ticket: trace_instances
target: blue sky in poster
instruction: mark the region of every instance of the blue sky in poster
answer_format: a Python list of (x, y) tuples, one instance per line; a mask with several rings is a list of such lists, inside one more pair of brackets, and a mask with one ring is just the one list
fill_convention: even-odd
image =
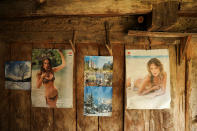
[(94, 61), (96, 65), (98, 68), (102, 68), (104, 64), (109, 62), (112, 63), (113, 63), (113, 57), (111, 56), (85, 56), (84, 59), (85, 61), (89, 61), (90, 60)]
[(20, 79), (21, 77), (18, 72), (22, 71), (21, 70), (19, 67), (20, 64), (23, 64), (24, 66), (23, 65), (24, 69), (26, 65), (28, 70), (26, 72), (25, 78), (31, 77), (31, 62), (29, 61), (8, 61), (10, 62), (6, 62), (5, 65), (5, 76), (13, 79)]
[[(104, 87), (90, 86), (86, 86), (84, 89), (84, 93), (85, 95), (86, 96), (86, 94), (91, 94), (91, 92), (94, 98), (94, 100), (99, 100), (97, 99), (99, 98), (108, 99), (112, 99), (112, 87)], [(85, 97), (85, 99), (87, 98)], [(98, 101), (94, 101), (96, 102)]]

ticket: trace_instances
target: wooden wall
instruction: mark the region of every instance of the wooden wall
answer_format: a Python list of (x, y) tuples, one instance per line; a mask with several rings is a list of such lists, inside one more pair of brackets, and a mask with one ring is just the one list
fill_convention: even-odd
[[(62, 0), (51, 0), (43, 4), (39, 4), (31, 0), (20, 0), (12, 2), (4, 0), (0, 2), (0, 97), (0, 130), (3, 131), (63, 131), (151, 131), (196, 131), (195, 120), (195, 116), (197, 115), (196, 70), (197, 53), (193, 51), (191, 55), (183, 59), (180, 66), (177, 61), (176, 49), (177, 38), (152, 38), (152, 48), (168, 48), (170, 52), (171, 94), (171, 109), (155, 110), (127, 110), (125, 102), (126, 101), (125, 82), (125, 49), (137, 49), (141, 48), (145, 49), (144, 43), (148, 43), (147, 38), (143, 37), (131, 37), (127, 35), (128, 30), (133, 28), (137, 29), (141, 28), (137, 21), (137, 17), (130, 14), (146, 14), (152, 12), (152, 26), (149, 31), (191, 32), (196, 32), (197, 18), (191, 17), (185, 17), (184, 11), (191, 9), (195, 9), (196, 4), (187, 3), (187, 0), (166, 2), (148, 0), (145, 2), (140, 0), (134, 3), (127, 0), (109, 0), (95, 1), (85, 0), (84, 7), (81, 0), (74, 0), (73, 3), (69, 0), (64, 1)], [(73, 97), (73, 109), (58, 109), (36, 108), (31, 107), (30, 91), (5, 90), (4, 86), (4, 62), (10, 60), (27, 60), (31, 61), (31, 52), (33, 48), (70, 48), (68, 41), (72, 39), (72, 34), (73, 30), (77, 30), (76, 43), (76, 48), (74, 72)], [(110, 37), (112, 45), (114, 61), (112, 113), (112, 117), (91, 117), (83, 116), (83, 72), (84, 64), (83, 57), (86, 55), (110, 55), (103, 43), (105, 42), (105, 31), (104, 24), (107, 20), (112, 26), (110, 33)], [(197, 39), (191, 43), (189, 51), (196, 50)], [(178, 11), (181, 17), (176, 16)], [(164, 17), (170, 13), (168, 18)], [(110, 6), (112, 2), (115, 6)]]
[(113, 86), (113, 95), (112, 108), (113, 110), (112, 117), (91, 117), (83, 116), (83, 75), (84, 63), (83, 59), (85, 55), (110, 55), (106, 48), (102, 43), (78, 43), (76, 46), (74, 80), (74, 84), (73, 88), (74, 92), (74, 105), (72, 109), (58, 109), (36, 108), (31, 107), (30, 91), (26, 91), (6, 90), (4, 87), (4, 62), (8, 60), (27, 60), (31, 61), (31, 52), (33, 48), (70, 48), (68, 44), (29, 43), (5, 43), (2, 41), (0, 45), (1, 46), (0, 51), (1, 55), (0, 64), (1, 62), (0, 77), (1, 84), (0, 87), (1, 91), (0, 96), (2, 100), (0, 104), (0, 111), (3, 115), (0, 115), (0, 130), (4, 131), (23, 130), (39, 130), (54, 131), (58, 130), (73, 131), (77, 130), (80, 131), (120, 131), (124, 130), (129, 131), (184, 131), (185, 127), (184, 123), (185, 117), (185, 64), (184, 60), (179, 66), (176, 62), (176, 50), (174, 45), (166, 46), (158, 46), (152, 48), (168, 48), (170, 52), (171, 87), (171, 94), (172, 100), (171, 105), (171, 109), (155, 110), (127, 110), (125, 103), (126, 100), (124, 82), (125, 84), (125, 62), (124, 49), (135, 49), (144, 48), (144, 46), (134, 46), (122, 43), (113, 43), (112, 45), (114, 61)]

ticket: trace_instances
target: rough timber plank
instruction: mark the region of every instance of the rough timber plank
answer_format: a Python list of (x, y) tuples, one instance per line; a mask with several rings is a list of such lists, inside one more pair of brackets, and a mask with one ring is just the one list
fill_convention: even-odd
[[(185, 124), (181, 124), (184, 123), (185, 123), (185, 58), (181, 63), (176, 65), (176, 90), (173, 92), (177, 92), (175, 93), (174, 102), (175, 102), (174, 107), (174, 126), (176, 130), (177, 131), (184, 131), (185, 129)], [(174, 62), (176, 60), (173, 60), (173, 64)], [(174, 72), (172, 68), (172, 73)], [(174, 63), (173, 65), (175, 65)]]
[(188, 59), (186, 65), (187, 65), (186, 76), (187, 83), (186, 84), (186, 115), (185, 113), (186, 117), (185, 123), (186, 129), (184, 130), (188, 131), (192, 131), (197, 130), (197, 103), (196, 105), (197, 97), (197, 88), (196, 84), (197, 78), (197, 71), (196, 73), (197, 67), (197, 53), (194, 51), (197, 49), (196, 42), (194, 43), (192, 43), (192, 47), (190, 48), (190, 52), (192, 52), (192, 56), (191, 59)]
[(77, 54), (77, 73), (76, 72), (77, 80), (77, 90), (76, 94), (77, 104), (77, 130), (80, 131), (97, 131), (98, 129), (98, 117), (92, 116), (84, 116), (84, 81), (84, 56), (98, 55), (98, 47), (97, 45), (85, 44), (77, 44), (77, 50), (76, 48)]
[[(10, 115), (10, 130), (30, 130), (30, 119), (31, 107), (30, 90), (26, 91), (22, 90), (10, 90)], [(11, 60), (14, 61), (30, 61), (31, 59), (31, 51), (32, 47), (31, 44), (17, 44), (13, 43), (15, 44), (11, 44)]]
[[(76, 65), (74, 62), (73, 76), (74, 74), (73, 79), (73, 107), (71, 108), (63, 108), (65, 109), (58, 108), (54, 109), (54, 129), (58, 131), (64, 131), (62, 130), (69, 131), (76, 131), (76, 102), (75, 95), (76, 97), (75, 92), (76, 88), (75, 87), (76, 83), (75, 85), (75, 72), (76, 70), (75, 65)], [(55, 48), (62, 49), (71, 49), (71, 46), (66, 44), (55, 44)], [(73, 59), (75, 57), (74, 55)]]
[[(124, 90), (124, 45), (120, 44), (114, 44), (112, 45), (113, 59), (113, 87), (112, 106), (112, 116), (110, 117), (99, 117), (99, 130), (104, 131), (122, 131), (124, 127), (123, 120), (123, 108), (124, 102), (123, 98)], [(105, 46), (103, 45), (101, 46), (100, 47), (100, 53), (99, 55), (103, 56), (109, 55), (109, 53)]]
[[(52, 128), (54, 128), (53, 123), (53, 109), (38, 107), (32, 107), (31, 114), (31, 130), (34, 131), (51, 131), (55, 130)], [(37, 44), (38, 43), (34, 44), (33, 45), (33, 49), (36, 48), (36, 49), (41, 48), (54, 48), (54, 45), (45, 43), (41, 43)]]
[(178, 13), (179, 16), (188, 17), (197, 17), (197, 2), (195, 1), (182, 1), (180, 4), (180, 11)]
[[(156, 31), (156, 30), (158, 31), (167, 29), (177, 21), (178, 4), (178, 1), (159, 1), (161, 2), (156, 2), (153, 4), (152, 19), (152, 25), (149, 29), (149, 31)], [(167, 15), (167, 19), (166, 17)]]
[(187, 0), (183, 0), (180, 5), (180, 10), (183, 11), (197, 11), (197, 4), (195, 0), (194, 1), (190, 0), (191, 1)]
[(151, 3), (149, 2), (139, 1), (135, 1), (131, 2), (130, 0), (123, 0), (119, 1), (111, 0), (97, 0), (93, 1), (87, 0), (83, 1), (77, 0), (72, 1), (68, 0), (48, 0), (43, 4), (36, 4), (36, 2), (31, 0), (21, 0), (12, 2), (8, 1), (1, 1), (0, 6), (0, 16), (8, 17), (33, 16), (54, 15), (115, 15), (136, 14), (142, 14), (146, 13), (151, 12), (152, 8)]
[(0, 113), (1, 111), (0, 120), (0, 130), (3, 131), (8, 131), (9, 129), (9, 115), (11, 115), (11, 113), (9, 111), (9, 105), (10, 107), (9, 101), (10, 97), (9, 99), (9, 90), (5, 89), (5, 78), (4, 63), (10, 59), (10, 44), (6, 44), (2, 42), (0, 42), (0, 57), (1, 55), (0, 62), (0, 88), (1, 92), (0, 94), (0, 98), (2, 101), (0, 103)]
[(183, 33), (169, 32), (154, 32), (140, 31), (129, 30), (128, 35), (131, 36), (140, 36), (155, 37), (171, 37), (169, 38), (174, 37), (185, 37), (189, 35), (194, 36), (192, 37), (197, 37), (197, 33)]

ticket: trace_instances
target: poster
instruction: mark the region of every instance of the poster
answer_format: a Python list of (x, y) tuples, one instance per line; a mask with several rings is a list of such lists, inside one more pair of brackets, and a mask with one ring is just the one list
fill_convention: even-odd
[(112, 84), (113, 64), (113, 57), (111, 56), (85, 56), (84, 60), (85, 62), (84, 82), (84, 115), (89, 116), (111, 116), (112, 114)]
[(72, 108), (73, 106), (73, 54), (72, 50), (49, 49), (48, 49), (33, 49), (32, 52), (32, 90), (31, 94), (32, 104), (33, 107), (40, 107), (59, 108)]
[(5, 88), (8, 89), (14, 89), (25, 90), (29, 90), (31, 86), (30, 87), (31, 77), (31, 62), (29, 61), (10, 61), (5, 63)]
[(127, 109), (159, 109), (170, 108), (170, 103), (171, 99), (170, 92), (170, 77), (169, 58), (169, 54), (168, 49), (157, 49), (153, 50), (126, 50), (126, 81), (127, 103)]

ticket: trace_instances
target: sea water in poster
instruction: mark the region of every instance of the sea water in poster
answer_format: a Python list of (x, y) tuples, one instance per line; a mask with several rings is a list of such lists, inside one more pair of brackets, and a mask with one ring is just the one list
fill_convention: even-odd
[(157, 49), (153, 50), (126, 50), (125, 54), (126, 58), (126, 80), (127, 102), (127, 109), (157, 109), (170, 108), (170, 103), (171, 99), (170, 94), (170, 77), (169, 58), (169, 54), (168, 49)]
[(32, 52), (32, 90), (31, 94), (32, 102), (32, 106), (35, 107), (64, 108), (72, 108), (73, 106), (73, 54), (72, 50), (49, 49), (48, 49), (33, 49)]
[(112, 114), (112, 83), (113, 63), (113, 57), (111, 56), (85, 56), (84, 60), (85, 62), (84, 82), (84, 115), (89, 116), (111, 116)]
[(5, 63), (5, 88), (8, 89), (14, 89), (25, 90), (29, 90), (31, 86), (30, 87), (31, 77), (31, 62), (29, 61), (10, 61)]

